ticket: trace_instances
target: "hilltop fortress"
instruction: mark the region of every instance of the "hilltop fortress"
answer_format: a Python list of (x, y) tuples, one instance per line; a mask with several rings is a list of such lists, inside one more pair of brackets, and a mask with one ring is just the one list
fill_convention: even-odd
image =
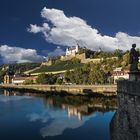
[[(80, 60), (80, 62), (85, 64), (86, 63), (92, 62), (94, 63), (98, 63), (102, 60), (104, 59), (102, 58), (90, 58), (90, 55), (93, 55), (95, 52), (96, 51), (92, 51), (88, 49), (85, 47), (80, 47), (77, 43), (77, 45), (72, 47), (68, 47), (66, 50), (65, 55), (61, 55), (60, 58), (61, 61), (65, 61), (70, 60), (74, 58), (76, 58)], [(52, 65), (52, 59), (50, 59), (46, 62), (42, 62), (41, 66), (42, 65), (48, 66)], [(107, 58), (110, 59), (118, 59), (118, 57), (110, 57), (112, 58)], [(96, 52), (100, 52), (101, 52), (101, 49), (98, 49), (100, 50)]]

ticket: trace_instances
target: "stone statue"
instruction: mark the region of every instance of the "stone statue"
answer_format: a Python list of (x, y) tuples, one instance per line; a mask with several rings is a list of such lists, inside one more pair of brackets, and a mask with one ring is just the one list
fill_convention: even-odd
[(132, 44), (132, 47), (130, 51), (129, 63), (130, 65), (130, 71), (139, 71), (138, 68), (139, 54), (139, 52), (135, 50), (136, 46), (136, 44)]

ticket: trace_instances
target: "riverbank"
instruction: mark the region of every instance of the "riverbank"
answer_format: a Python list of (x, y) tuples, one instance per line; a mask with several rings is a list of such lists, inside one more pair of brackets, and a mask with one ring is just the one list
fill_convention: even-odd
[(96, 93), (97, 95), (100, 94), (107, 96), (112, 96), (116, 95), (117, 87), (117, 85), (19, 85), (7, 84), (3, 85), (5, 84), (1, 85), (0, 86), (1, 89), (14, 90), (21, 90), (33, 92), (37, 92), (50, 93), (63, 93), (75, 95), (92, 95)]

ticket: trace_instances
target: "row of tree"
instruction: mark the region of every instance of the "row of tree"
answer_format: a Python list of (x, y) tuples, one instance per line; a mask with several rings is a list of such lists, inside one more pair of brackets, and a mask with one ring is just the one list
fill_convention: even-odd
[(83, 67), (77, 68), (71, 71), (67, 71), (65, 74), (65, 81), (68, 82), (78, 84), (103, 84), (107, 82), (107, 80), (108, 74), (106, 73), (101, 69), (100, 70), (100, 65), (96, 64), (92, 67), (89, 63), (89, 65), (84, 65)]
[[(63, 82), (63, 80), (60, 76), (56, 75), (41, 73), (43, 74), (40, 74), (36, 80), (36, 83), (39, 84), (51, 84), (49, 85), (54, 84), (62, 84)], [(27, 83), (28, 85), (28, 81), (25, 81), (25, 85)]]

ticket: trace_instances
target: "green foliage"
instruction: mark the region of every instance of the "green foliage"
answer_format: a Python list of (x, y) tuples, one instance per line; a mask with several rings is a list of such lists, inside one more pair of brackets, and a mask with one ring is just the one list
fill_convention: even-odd
[(138, 69), (140, 69), (140, 63), (138, 63)]
[(105, 72), (101, 69), (100, 70), (100, 65), (94, 64), (85, 64), (84, 66), (80, 68), (76, 68), (72, 71), (67, 71), (65, 74), (65, 81), (68, 82), (74, 83), (77, 84), (102, 84), (106, 82), (106, 76)]
[(119, 49), (116, 49), (114, 52), (114, 56), (116, 56), (120, 58), (123, 56), (123, 51)]
[(34, 71), (33, 73), (48, 72), (61, 71), (66, 70), (70, 70), (75, 68), (76, 67), (80, 67), (84, 65), (80, 63), (79, 60), (74, 58), (74, 59), (67, 61), (59, 61), (61, 60), (56, 61), (53, 65), (49, 66), (43, 66), (39, 69)]
[(62, 85), (63, 81), (63, 79), (58, 77), (56, 81), (56, 84)]
[(109, 84), (114, 84), (114, 78), (113, 77), (109, 77), (108, 80)]
[(43, 74), (40, 74), (36, 80), (37, 83), (40, 84), (46, 84), (46, 74), (42, 73)]
[[(40, 66), (42, 64), (40, 63), (21, 63), (17, 64), (8, 64), (9, 67), (6, 72), (10, 73), (11, 74), (15, 74), (16, 72), (23, 73), (25, 71), (27, 71)], [(3, 65), (3, 67), (4, 67), (4, 66)]]
[(86, 49), (84, 48), (79, 48), (78, 53), (79, 54), (85, 53), (86, 51)]
[(0, 83), (3, 83), (4, 76), (6, 73), (6, 71), (0, 71)]
[(4, 76), (7, 72), (7, 70), (5, 70), (7, 69), (3, 70), (4, 65), (0, 65), (0, 83), (3, 83)]
[(87, 49), (86, 50), (85, 54), (86, 52), (86, 58), (93, 58), (95, 52), (91, 50)]
[(80, 60), (75, 57), (71, 59), (72, 64), (76, 65), (74, 64), (80, 64)]
[(121, 64), (123, 68), (127, 67), (129, 64), (129, 52), (128, 52), (123, 55)]
[(42, 73), (42, 74), (39, 75), (36, 81), (38, 84), (55, 84), (58, 77), (56, 76), (55, 75)]
[(29, 85), (34, 84), (34, 81), (32, 80), (25, 80), (24, 83), (25, 85)]
[(99, 52), (95, 52), (93, 56), (93, 58), (104, 58), (105, 59), (111, 57), (116, 57), (121, 58), (123, 56), (124, 52), (122, 50), (116, 49), (115, 51), (111, 52), (102, 52), (104, 51)]
[(90, 72), (89, 77), (90, 84), (104, 84), (106, 81), (106, 75), (104, 71), (100, 68), (100, 65), (94, 65), (96, 66), (92, 67)]

